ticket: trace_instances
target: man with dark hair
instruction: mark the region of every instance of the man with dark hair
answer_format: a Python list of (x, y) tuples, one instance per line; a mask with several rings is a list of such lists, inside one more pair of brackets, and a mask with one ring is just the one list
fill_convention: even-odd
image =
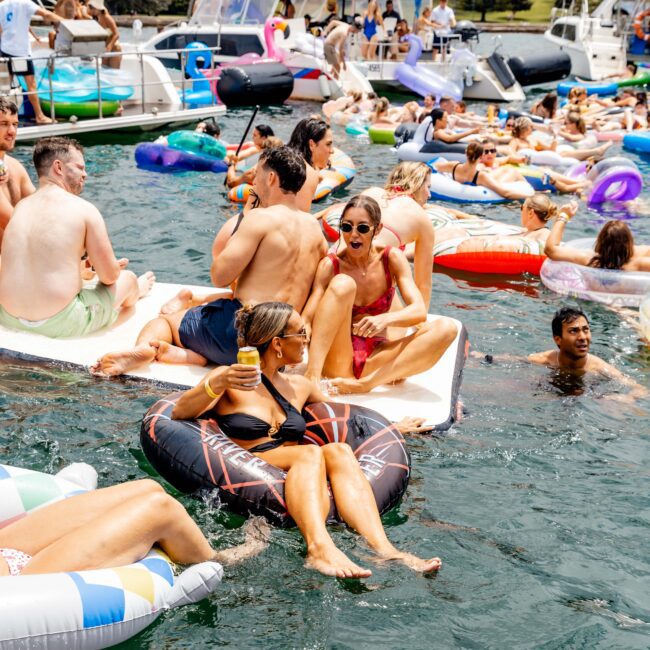
[(140, 333), (133, 349), (104, 355), (91, 370), (95, 375), (112, 376), (126, 373), (138, 366), (155, 360), (168, 363), (229, 365), (235, 363), (238, 349), (235, 314), (242, 305), (270, 301), (286, 302), (300, 312), (307, 300), (318, 264), (328, 250), (318, 222), (312, 215), (299, 209), (297, 195), (306, 178), (306, 164), (301, 154), (286, 146), (263, 150), (259, 160), (253, 188), (260, 200), (260, 206), (227, 222), (214, 240), (211, 277), (215, 287), (226, 287), (236, 283), (233, 297), (226, 290), (203, 298), (195, 297), (189, 289), (182, 290), (175, 299), (165, 305), (160, 317), (148, 323)]
[(382, 17), (384, 20), (388, 18), (394, 18), (398, 21), (400, 21), (401, 17), (399, 13), (394, 10), (393, 4), (393, 0), (386, 0), (386, 10), (383, 12)]
[[(612, 379), (629, 388), (630, 392), (626, 395), (620, 394), (612, 394), (607, 396), (622, 401), (631, 401), (640, 397), (645, 397), (648, 393), (647, 389), (637, 383), (600, 358), (590, 353), (591, 337), (591, 332), (587, 316), (582, 310), (564, 306), (555, 313), (551, 325), (553, 337), (557, 348), (543, 352), (531, 354), (526, 358), (529, 362), (568, 372), (579, 377), (588, 373), (596, 373), (608, 379)], [(507, 355), (494, 356), (473, 352), (472, 356), (483, 358), (486, 362), (491, 363), (496, 359), (507, 361), (520, 359)]]
[[(69, 138), (55, 137), (40, 140), (34, 149), (34, 163), (39, 175), (39, 188), (35, 193), (19, 202), (7, 227), (2, 245), (0, 272), (0, 324), (11, 329), (35, 333), (54, 338), (83, 336), (113, 323), (122, 308), (131, 306), (151, 288), (155, 278), (150, 272), (138, 277), (126, 269), (128, 259), (116, 259), (102, 216), (92, 204), (80, 198), (87, 175), (81, 145)], [(93, 288), (83, 287), (81, 258), (86, 255), (97, 276), (98, 284)]]
[(17, 160), (7, 154), (14, 149), (18, 125), (18, 111), (15, 103), (4, 97), (0, 97), (0, 244), (1, 246), (4, 231), (8, 224), (17, 203), (22, 199), (34, 193), (35, 189), (24, 166)]

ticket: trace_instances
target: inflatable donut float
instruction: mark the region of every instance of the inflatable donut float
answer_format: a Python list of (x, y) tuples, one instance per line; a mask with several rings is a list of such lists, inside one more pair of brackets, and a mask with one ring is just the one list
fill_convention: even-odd
[[(177, 393), (155, 402), (143, 419), (141, 430), (141, 445), (148, 460), (164, 479), (182, 492), (191, 493), (200, 490), (215, 490), (217, 500), (229, 510), (241, 515), (261, 515), (275, 525), (286, 527), (295, 525), (287, 511), (284, 493), (286, 472), (270, 464), (239, 446), (223, 433), (213, 419), (171, 420), (171, 413), (181, 393)], [(350, 445), (372, 487), (380, 512), (384, 513), (398, 503), (406, 489), (410, 473), (410, 458), (402, 435), (387, 419), (370, 409), (346, 404), (325, 402), (308, 404), (302, 412), (307, 422), (304, 444), (323, 445), (334, 442), (343, 442)], [(331, 494), (329, 522), (339, 521)]]
[(650, 10), (646, 10), (641, 12), (636, 15), (633, 23), (633, 27), (636, 37), (643, 41), (647, 42), (650, 38), (650, 33), (645, 32), (644, 28), (644, 24), (646, 17), (650, 16)]
[[(353, 161), (342, 151), (335, 149), (334, 153), (330, 156), (330, 168), (321, 171), (322, 178), (315, 191), (313, 201), (318, 202), (323, 200), (332, 193), (348, 186), (353, 180), (356, 173), (356, 168)], [(230, 189), (228, 193), (229, 200), (236, 203), (244, 203), (248, 200), (252, 186), (248, 184), (242, 184)]]
[(137, 166), (142, 169), (164, 173), (193, 171), (204, 172), (223, 173), (227, 171), (227, 165), (223, 160), (167, 146), (161, 143), (141, 143), (136, 146), (135, 153), (135, 158)]
[[(626, 307), (639, 307), (646, 296), (650, 291), (650, 273), (603, 269), (584, 266), (568, 262), (554, 261), (547, 259), (541, 269), (540, 276), (545, 286), (554, 292), (564, 296), (594, 301), (613, 306)], [(572, 246), (572, 242), (568, 242), (567, 246)]]
[[(164, 610), (199, 601), (213, 591), (220, 582), (223, 572), (221, 566), (213, 561), (192, 566), (175, 578), (172, 564), (162, 551), (154, 549), (145, 558), (131, 565), (109, 569), (0, 577), (0, 647), (6, 650), (25, 648), (55, 649), (62, 648), (102, 648), (118, 644), (137, 634), (154, 621)], [(0, 529), (37, 509), (96, 487), (97, 475), (93, 468), (84, 464), (73, 464), (55, 476), (0, 464)]]
[(368, 129), (367, 133), (372, 143), (377, 144), (383, 144), (394, 145), (396, 144), (395, 135), (395, 126), (381, 126), (371, 125)]
[(650, 294), (645, 296), (640, 305), (639, 310), (640, 325), (642, 334), (649, 342), (650, 340)]

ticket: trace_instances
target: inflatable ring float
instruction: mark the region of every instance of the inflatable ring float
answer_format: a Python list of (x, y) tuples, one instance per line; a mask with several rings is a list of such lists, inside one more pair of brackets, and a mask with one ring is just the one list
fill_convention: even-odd
[(371, 125), (368, 129), (367, 133), (372, 143), (377, 144), (382, 144), (395, 145), (396, 141), (395, 138), (395, 126), (377, 126)]
[[(164, 479), (182, 492), (189, 493), (204, 489), (215, 490), (217, 498), (228, 509), (240, 515), (261, 515), (275, 525), (286, 527), (295, 525), (287, 511), (284, 495), (286, 472), (270, 464), (239, 446), (223, 433), (213, 419), (171, 420), (171, 413), (181, 393), (177, 393), (160, 400), (151, 407), (143, 419), (141, 430), (141, 445), (148, 460)], [(304, 443), (322, 446), (334, 442), (344, 442), (350, 445), (372, 487), (380, 512), (384, 513), (398, 503), (406, 489), (410, 473), (410, 457), (401, 434), (387, 419), (370, 409), (341, 403), (311, 403), (302, 410), (307, 423)], [(329, 522), (339, 520), (331, 495)]]
[(636, 15), (633, 24), (633, 28), (636, 36), (641, 40), (647, 42), (650, 38), (650, 33), (644, 32), (644, 21), (647, 16), (650, 16), (650, 10), (645, 10)]
[(598, 302), (614, 306), (638, 307), (644, 298), (650, 291), (650, 273), (603, 269), (588, 267), (568, 262), (553, 261), (547, 259), (542, 266), (540, 274), (542, 281), (547, 288), (561, 295)]
[(141, 143), (137, 145), (134, 153), (137, 166), (143, 169), (160, 172), (184, 172), (189, 171), (222, 173), (227, 170), (227, 165), (223, 160), (167, 146), (163, 144), (154, 142), (155, 143)]
[[(79, 118), (99, 118), (99, 101), (89, 101), (87, 102), (54, 102), (54, 110), (56, 118), (77, 116)], [(105, 100), (101, 101), (102, 117), (108, 117), (116, 114), (120, 107), (120, 102), (111, 100)], [(51, 105), (49, 101), (41, 99), (40, 102), (42, 109), (47, 116), (50, 116)]]
[(225, 144), (211, 136), (193, 131), (183, 130), (173, 132), (168, 136), (167, 140), (169, 147), (220, 160), (224, 158), (227, 152), (227, 149)]
[[(164, 610), (201, 600), (214, 590), (221, 580), (223, 569), (215, 562), (207, 562), (192, 566), (175, 578), (171, 562), (161, 551), (153, 549), (146, 557), (132, 565), (108, 569), (0, 577), (0, 647), (9, 650), (32, 647), (47, 648), (101, 648), (116, 645), (139, 633), (156, 619)], [(0, 529), (38, 508), (95, 488), (98, 474), (86, 464), (74, 464), (53, 475), (0, 464)]]
[(629, 150), (642, 153), (650, 153), (650, 132), (641, 132), (639, 133), (628, 133), (623, 138), (623, 147)]
[(649, 293), (642, 301), (639, 308), (639, 312), (641, 331), (643, 335), (646, 339), (650, 341), (650, 295)]

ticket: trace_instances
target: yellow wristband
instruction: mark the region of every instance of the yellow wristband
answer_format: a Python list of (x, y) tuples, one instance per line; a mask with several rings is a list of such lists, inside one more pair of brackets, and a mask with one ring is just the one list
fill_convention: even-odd
[(204, 389), (208, 396), (214, 400), (219, 398), (221, 394), (216, 394), (212, 389), (209, 382), (210, 378), (209, 374), (205, 379), (204, 384)]

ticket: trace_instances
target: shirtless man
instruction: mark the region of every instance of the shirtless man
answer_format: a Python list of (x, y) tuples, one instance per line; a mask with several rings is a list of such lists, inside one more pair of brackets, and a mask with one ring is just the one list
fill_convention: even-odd
[(332, 20), (325, 29), (323, 33), (325, 37), (324, 44), (324, 55), (326, 60), (332, 67), (332, 76), (338, 80), (341, 69), (345, 70), (346, 66), (344, 57), (345, 53), (345, 46), (348, 35), (360, 32), (363, 28), (363, 23), (360, 17), (355, 17), (351, 25), (337, 20)]
[[(88, 9), (90, 16), (98, 22), (109, 34), (106, 44), (106, 52), (122, 52), (122, 48), (119, 41), (120, 35), (119, 30), (115, 21), (106, 8), (104, 0), (88, 0)], [(119, 69), (121, 64), (122, 56), (103, 57), (102, 65), (115, 69)]]
[[(531, 354), (526, 359), (531, 363), (546, 366), (550, 368), (559, 369), (580, 377), (588, 373), (597, 373), (603, 377), (617, 381), (630, 389), (628, 395), (614, 394), (607, 396), (619, 401), (628, 402), (648, 395), (648, 390), (622, 373), (614, 367), (600, 358), (589, 353), (591, 341), (591, 332), (587, 316), (579, 309), (564, 307), (556, 312), (552, 321), (552, 332), (557, 349)], [(506, 355), (494, 357), (473, 351), (472, 356), (484, 358), (490, 364), (494, 358), (507, 360), (511, 358)]]
[[(152, 272), (138, 278), (126, 268), (129, 260), (116, 258), (101, 215), (94, 206), (80, 197), (87, 175), (81, 146), (75, 140), (59, 137), (41, 139), (34, 148), (34, 165), (39, 178), (39, 188), (34, 194), (20, 201), (6, 230), (2, 246), (2, 263), (0, 267), (0, 324), (11, 329), (26, 331), (56, 338), (81, 336), (112, 324), (122, 308), (131, 306), (150, 289), (154, 281)], [(95, 288), (82, 287), (81, 260), (86, 253), (99, 281)]]
[(4, 97), (0, 97), (0, 245), (1, 245), (4, 233), (17, 203), (22, 199), (34, 193), (35, 189), (26, 170), (20, 162), (6, 153), (14, 150), (18, 125), (18, 110), (15, 103)]
[[(90, 371), (96, 374), (110, 376), (123, 374), (136, 367), (156, 360), (161, 362), (204, 365), (210, 362), (220, 365), (235, 364), (238, 346), (234, 321), (236, 311), (245, 303), (280, 301), (289, 303), (299, 312), (306, 302), (318, 264), (328, 250), (317, 221), (310, 214), (298, 209), (297, 194), (305, 181), (306, 167), (302, 156), (287, 146), (264, 150), (259, 159), (254, 188), (262, 207), (251, 210), (241, 221), (220, 254), (211, 263), (211, 276), (214, 286), (228, 286), (236, 280), (237, 284), (232, 298), (216, 294), (212, 302), (178, 310), (171, 314), (164, 314), (144, 326), (133, 349), (104, 355)], [(192, 296), (180, 293), (178, 297), (181, 301)]]

